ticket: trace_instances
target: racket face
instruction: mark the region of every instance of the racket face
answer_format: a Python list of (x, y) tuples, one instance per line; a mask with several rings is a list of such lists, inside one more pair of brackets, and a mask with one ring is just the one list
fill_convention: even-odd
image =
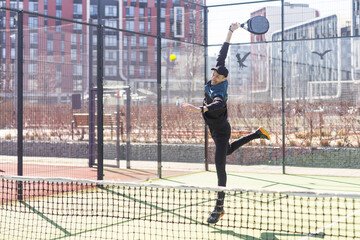
[(269, 23), (267, 19), (265, 17), (261, 16), (255, 16), (247, 21), (248, 31), (255, 34), (263, 34), (267, 32), (269, 28)]

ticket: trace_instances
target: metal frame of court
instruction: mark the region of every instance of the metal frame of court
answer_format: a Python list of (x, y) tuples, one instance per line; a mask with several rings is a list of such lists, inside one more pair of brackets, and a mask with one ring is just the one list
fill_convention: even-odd
[[(99, 4), (98, 11), (98, 23), (86, 23), (37, 13), (3, 7), (0, 8), (2, 10), (14, 12), (18, 13), (17, 64), (18, 73), (17, 78), (17, 109), (17, 149), (18, 169), (17, 174), (23, 177), (23, 81), (23, 51), (24, 47), (23, 38), (23, 28), (24, 24), (23, 19), (24, 14), (58, 20), (76, 24), (87, 25), (87, 26), (97, 28), (97, 88), (92, 87), (92, 81), (89, 81), (89, 88), (97, 92), (97, 121), (98, 125), (97, 132), (97, 142), (98, 148), (97, 157), (98, 161), (97, 166), (97, 176), (98, 180), (103, 180), (104, 157), (103, 120), (103, 97), (104, 89), (103, 85), (104, 71), (104, 64), (103, 60), (104, 54), (104, 43), (103, 41), (104, 29), (106, 29), (156, 38), (157, 40), (157, 59), (161, 59), (161, 39), (168, 39), (161, 36), (160, 26), (160, 8), (157, 8), (157, 36), (148, 34), (109, 27), (102, 25), (101, 8)], [(201, 46), (205, 48), (204, 61), (205, 66), (204, 69), (205, 76), (204, 83), (206, 83), (207, 63), (208, 38), (208, 9), (210, 8), (257, 3), (274, 2), (281, 2), (281, 25), (282, 32), (281, 49), (283, 49), (284, 39), (284, 0), (268, 0), (206, 6), (184, 0), (180, 0), (201, 7), (204, 9), (204, 44), (185, 42), (186, 43)], [(161, 72), (161, 61), (157, 61), (157, 165), (158, 177), (162, 178), (162, 168), (161, 164), (162, 160), (161, 152), (162, 148), (162, 136), (161, 85), (162, 81)], [(281, 65), (282, 84), (281, 88), (282, 98), (282, 171), (285, 174), (285, 109), (284, 86), (284, 63), (283, 59)], [(91, 124), (89, 131), (89, 147), (93, 149), (89, 151), (89, 166), (95, 165), (95, 155), (93, 147), (95, 143), (95, 126)], [(205, 151), (204, 156), (205, 170), (209, 171), (208, 162), (208, 133), (206, 125), (204, 128), (205, 136)], [(127, 168), (130, 168), (130, 139), (127, 139), (126, 147), (127, 151), (126, 156)], [(94, 102), (90, 100), (89, 111), (95, 110)], [(94, 122), (94, 114), (89, 114), (90, 122)], [(127, 111), (130, 111), (130, 101), (127, 99)], [(130, 96), (129, 87), (125, 93)], [(284, 51), (281, 51), (281, 60), (283, 57)], [(157, 0), (158, 7), (162, 1)], [(127, 113), (127, 122), (130, 121)], [(22, 194), (19, 194), (19, 198), (22, 198)], [(179, 42), (183, 41), (170, 39)]]

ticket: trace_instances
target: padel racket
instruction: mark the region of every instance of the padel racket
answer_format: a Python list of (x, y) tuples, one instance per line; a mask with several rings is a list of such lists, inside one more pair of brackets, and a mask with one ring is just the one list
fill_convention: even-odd
[(266, 17), (260, 16), (257, 16), (250, 18), (247, 22), (240, 24), (240, 27), (254, 34), (255, 34), (259, 35), (264, 34), (268, 31), (269, 27), (269, 23)]

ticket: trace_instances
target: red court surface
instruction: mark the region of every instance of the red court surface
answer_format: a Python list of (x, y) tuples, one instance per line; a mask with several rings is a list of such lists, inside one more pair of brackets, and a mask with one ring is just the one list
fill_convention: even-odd
[[(58, 166), (50, 165), (28, 164), (24, 164), (23, 171), (23, 176), (40, 177), (48, 177), (61, 178), (63, 177), (80, 179), (97, 180), (97, 168), (93, 167), (71, 166)], [(145, 180), (158, 178), (158, 174), (156, 169), (126, 169), (111, 167), (104, 167), (104, 180), (118, 181), (127, 182), (134, 182), (145, 181)], [(17, 164), (11, 163), (4, 163), (0, 165), (0, 175), (17, 175)], [(166, 177), (175, 176), (183, 174), (190, 173), (190, 171), (180, 170), (162, 170), (162, 177)]]

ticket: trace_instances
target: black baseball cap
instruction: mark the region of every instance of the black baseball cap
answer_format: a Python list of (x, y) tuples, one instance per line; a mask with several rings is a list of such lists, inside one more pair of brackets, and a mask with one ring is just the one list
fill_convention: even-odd
[(218, 74), (223, 75), (226, 77), (228, 76), (228, 70), (225, 66), (221, 65), (213, 68), (211, 68), (211, 70), (215, 70)]

